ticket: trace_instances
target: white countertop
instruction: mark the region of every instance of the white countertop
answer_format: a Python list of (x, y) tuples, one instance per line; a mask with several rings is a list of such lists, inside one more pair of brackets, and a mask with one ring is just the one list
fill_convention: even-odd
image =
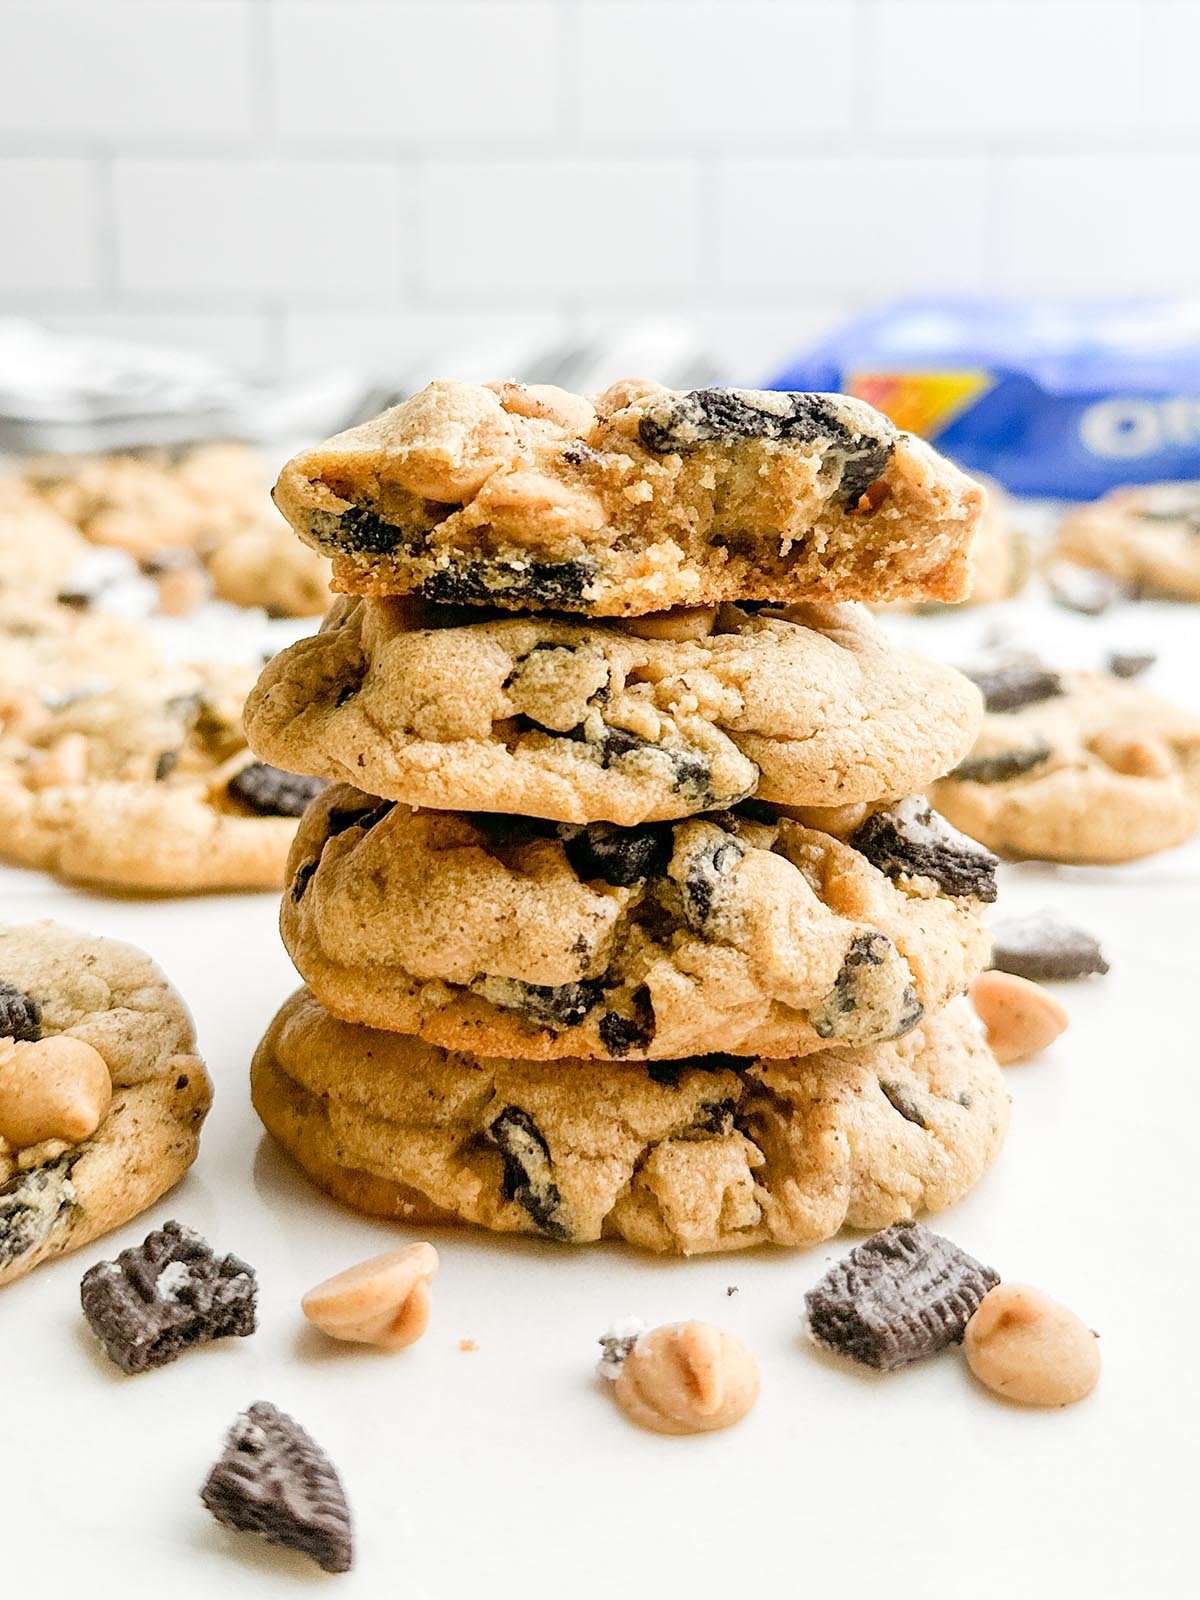
[[(134, 942), (152, 953), (190, 1003), (218, 1095), (196, 1167), (178, 1191), (122, 1230), (4, 1290), (1, 1301), (3, 1584), (14, 1596), (32, 1584), (85, 1597), (274, 1597), (336, 1582), (337, 1593), (381, 1600), (633, 1600), (649, 1594), (705, 1600), (744, 1592), (918, 1600), (945, 1593), (970, 1597), (1183, 1595), (1193, 1530), (1197, 1424), (1195, 1241), (1200, 1062), (1194, 1007), (1200, 987), (1200, 844), (1117, 869), (1003, 868), (1001, 914), (1049, 907), (1100, 935), (1113, 969), (1106, 978), (1059, 988), (1073, 1016), (1070, 1031), (1041, 1058), (1007, 1070), (1014, 1103), (1009, 1143), (976, 1193), (932, 1224), (1009, 1277), (1040, 1285), (1101, 1332), (1105, 1371), (1095, 1396), (1063, 1413), (1024, 1412), (977, 1390), (957, 1353), (881, 1378), (822, 1359), (800, 1335), (803, 1293), (850, 1243), (677, 1262), (611, 1245), (575, 1249), (442, 1229), (426, 1233), (442, 1252), (431, 1327), (417, 1347), (393, 1356), (326, 1344), (299, 1319), (299, 1294), (327, 1274), (410, 1235), (325, 1202), (262, 1136), (246, 1091), (249, 1056), (271, 1013), (296, 982), (275, 930), (275, 896), (258, 894), (151, 901), (91, 896), (12, 869), (0, 870), (0, 909), (6, 921), (47, 917)], [(126, 1379), (97, 1350), (77, 1309), (81, 1273), (173, 1215), (256, 1265), (261, 1283), (259, 1333), (188, 1353), (170, 1368)], [(197, 1494), (233, 1414), (257, 1399), (271, 1400), (303, 1422), (340, 1468), (356, 1518), (356, 1571), (333, 1581), (299, 1558), (218, 1529)], [(698, 1316), (729, 1326), (758, 1352), (763, 1396), (747, 1421), (724, 1434), (674, 1440), (640, 1433), (622, 1419), (593, 1369), (599, 1333), (629, 1311), (652, 1323)], [(1153, 684), (1200, 708), (1200, 611), (1146, 606), (1092, 621), (1052, 613), (1055, 651), (1072, 657), (1155, 642), (1165, 653)], [(980, 613), (903, 622), (936, 653), (958, 653), (986, 629)], [(1021, 611), (1048, 657), (1047, 622)]]

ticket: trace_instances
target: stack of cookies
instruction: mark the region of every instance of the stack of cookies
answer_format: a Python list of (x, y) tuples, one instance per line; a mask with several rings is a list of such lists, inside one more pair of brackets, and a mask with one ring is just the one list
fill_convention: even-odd
[(576, 1243), (615, 1235), (652, 1250), (687, 1253), (824, 1239), (845, 1223), (871, 1229), (953, 1202), (976, 1182), (1001, 1145), (1008, 1113), (999, 1073), (962, 995), (988, 957), (980, 907), (995, 896), (995, 857), (945, 824), (921, 794), (970, 749), (983, 711), (978, 689), (957, 673), (893, 646), (866, 608), (845, 601), (956, 600), (968, 589), (979, 487), (864, 404), (838, 396), (618, 385), (592, 400), (548, 388), (437, 383), (397, 408), (292, 460), (277, 484), (275, 501), (302, 538), (332, 558), (340, 598), (321, 629), (270, 662), (247, 704), (247, 734), (258, 756), (289, 771), (331, 780), (300, 822), (282, 905), (282, 936), (307, 986), (284, 1005), (255, 1056), (252, 1092), (265, 1126), (324, 1190), (358, 1209), (414, 1223), (461, 1221)]

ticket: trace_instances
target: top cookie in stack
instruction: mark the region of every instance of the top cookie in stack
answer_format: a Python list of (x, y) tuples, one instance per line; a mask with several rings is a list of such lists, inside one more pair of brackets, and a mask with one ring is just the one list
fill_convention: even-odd
[(415, 595), (432, 601), (622, 617), (728, 601), (959, 600), (970, 588), (969, 547), (983, 507), (983, 490), (919, 440), (901, 432), (868, 405), (841, 395), (714, 389), (678, 393), (649, 382), (624, 381), (591, 400), (543, 385), (434, 383), (403, 404), (296, 457), (284, 469), (274, 492), (277, 505), (304, 540), (334, 558), (334, 588), (364, 595)]

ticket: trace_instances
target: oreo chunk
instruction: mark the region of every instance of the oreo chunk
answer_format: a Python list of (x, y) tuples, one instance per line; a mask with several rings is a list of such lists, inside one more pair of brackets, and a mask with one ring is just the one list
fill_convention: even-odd
[(703, 932), (718, 896), (724, 888), (726, 879), (744, 858), (746, 850), (734, 836), (723, 831), (707, 838), (703, 846), (688, 857), (685, 874), (680, 886), (685, 917), (694, 931)]
[(388, 554), (399, 548), (413, 549), (423, 542), (422, 535), (386, 521), (375, 512), (363, 506), (352, 505), (337, 517), (334, 538), (339, 548), (348, 552), (367, 554)]
[(961, 1342), (965, 1326), (986, 1293), (999, 1282), (999, 1275), (941, 1236), (916, 1222), (898, 1222), (866, 1241), (837, 1263), (805, 1297), (809, 1326), (817, 1341), (857, 1362), (880, 1371), (892, 1371), (935, 1354), (950, 1344)]
[(595, 563), (589, 559), (573, 558), (565, 561), (505, 560), (480, 561), (464, 567), (448, 567), (437, 570), (422, 582), (418, 591), (422, 598), (435, 603), (454, 605), (487, 605), (501, 599), (506, 603), (566, 610), (582, 609), (586, 591), (595, 577)]
[(297, 870), (293, 879), (290, 892), (293, 903), (299, 903), (306, 891), (319, 866), (319, 860), (311, 860), (301, 864)]
[(1044, 914), (1004, 920), (993, 928), (992, 968), (1035, 981), (1079, 979), (1086, 976), (1106, 974), (1110, 969), (1096, 938), (1089, 933)]
[(630, 887), (649, 878), (663, 875), (672, 853), (673, 837), (670, 825), (652, 825), (624, 828), (601, 822), (581, 827), (561, 826), (558, 831), (567, 860), (580, 879), (585, 881), (598, 879), (614, 887)]
[(905, 1086), (895, 1081), (880, 1079), (878, 1087), (897, 1113), (907, 1121), (921, 1128), (926, 1128), (928, 1124), (915, 1099)]
[(964, 673), (982, 692), (987, 712), (1003, 713), (1063, 695), (1063, 683), (1059, 674), (1035, 662), (1015, 661), (994, 667), (974, 670), (964, 669)]
[(74, 1209), (78, 1199), (69, 1177), (76, 1156), (67, 1155), (44, 1165), (15, 1173), (0, 1189), (0, 1267), (6, 1267), (42, 1244), (59, 1221)]
[(930, 877), (950, 896), (971, 896), (983, 902), (994, 902), (997, 892), (995, 876), (999, 859), (987, 849), (952, 827), (922, 796), (911, 796), (888, 809), (872, 813), (851, 837), (848, 843), (890, 878), (906, 875)]
[(504, 1160), (503, 1193), (506, 1199), (515, 1201), (525, 1209), (542, 1233), (550, 1238), (561, 1241), (569, 1239), (570, 1233), (561, 1216), (562, 1202), (560, 1191), (553, 1179), (553, 1168), (547, 1143), (530, 1114), (520, 1107), (509, 1106), (491, 1123), (489, 1131)]
[(1025, 747), (966, 758), (948, 775), (949, 779), (987, 784), (1007, 781), (1036, 769), (1050, 759), (1052, 753), (1049, 745), (1039, 739)]
[(709, 443), (756, 439), (805, 444), (823, 441), (829, 454), (842, 456), (840, 492), (845, 503), (852, 506), (885, 469), (900, 435), (882, 415), (873, 419), (869, 430), (852, 421), (836, 396), (814, 393), (708, 388), (680, 395), (668, 394), (648, 404), (639, 421), (639, 437), (644, 447), (654, 454), (684, 453)]
[(326, 820), (326, 838), (335, 837), (357, 826), (366, 833), (394, 809), (395, 801), (383, 800), (372, 805), (344, 808), (335, 808), (328, 813)]
[(331, 1574), (350, 1571), (353, 1553), (351, 1516), (341, 1481), (330, 1460), (302, 1427), (271, 1404), (259, 1401), (235, 1419), (226, 1437), (222, 1454), (211, 1470), (201, 1492), (201, 1500), (218, 1522), (234, 1530), (254, 1533), (271, 1543), (302, 1552)]
[(238, 771), (229, 781), (226, 792), (257, 815), (283, 817), (300, 817), (312, 799), (327, 786), (324, 780), (316, 777), (295, 775), (263, 762), (253, 762)]
[(655, 1030), (655, 1019), (650, 991), (647, 985), (640, 985), (629, 998), (629, 1016), (613, 1010), (606, 1011), (599, 1020), (598, 1031), (605, 1048), (611, 1057), (622, 1058), (644, 1051), (653, 1039)]
[(0, 980), (0, 1036), (23, 1042), (32, 1042), (41, 1039), (41, 1009), (38, 1003), (32, 996), (13, 984)]
[(720, 1100), (702, 1103), (693, 1129), (694, 1133), (704, 1137), (724, 1137), (733, 1131), (736, 1108), (736, 1103), (731, 1097)]
[(555, 986), (533, 985), (511, 979), (511, 987), (518, 996), (516, 1005), (536, 1024), (556, 1032), (580, 1024), (602, 998), (606, 985), (602, 979), (584, 979), (577, 982)]
[(1152, 652), (1112, 652), (1107, 659), (1107, 669), (1113, 676), (1123, 679), (1133, 679), (1141, 676), (1151, 668), (1157, 660), (1157, 655)]
[(673, 1060), (662, 1059), (646, 1062), (646, 1071), (652, 1081), (661, 1085), (677, 1087), (683, 1074), (690, 1071), (725, 1072), (729, 1071), (742, 1072), (757, 1058), (716, 1052), (705, 1055)]
[(255, 1332), (257, 1284), (253, 1268), (231, 1254), (218, 1258), (200, 1234), (171, 1220), (138, 1245), (121, 1252), (115, 1261), (100, 1262), (86, 1273), (81, 1283), (81, 1303), (86, 1320), (114, 1363), (129, 1375), (169, 1364), (191, 1346), (230, 1336), (245, 1337)]

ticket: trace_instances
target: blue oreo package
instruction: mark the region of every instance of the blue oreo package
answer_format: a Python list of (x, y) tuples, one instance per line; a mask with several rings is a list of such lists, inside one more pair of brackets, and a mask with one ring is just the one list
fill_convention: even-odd
[(965, 467), (990, 473), (1015, 495), (1089, 500), (1120, 484), (1200, 478), (1200, 305), (1137, 301), (1060, 304), (954, 299), (924, 299), (897, 303), (854, 320), (769, 380), (769, 388), (839, 390), (863, 398), (891, 417), (901, 428), (924, 436)]

